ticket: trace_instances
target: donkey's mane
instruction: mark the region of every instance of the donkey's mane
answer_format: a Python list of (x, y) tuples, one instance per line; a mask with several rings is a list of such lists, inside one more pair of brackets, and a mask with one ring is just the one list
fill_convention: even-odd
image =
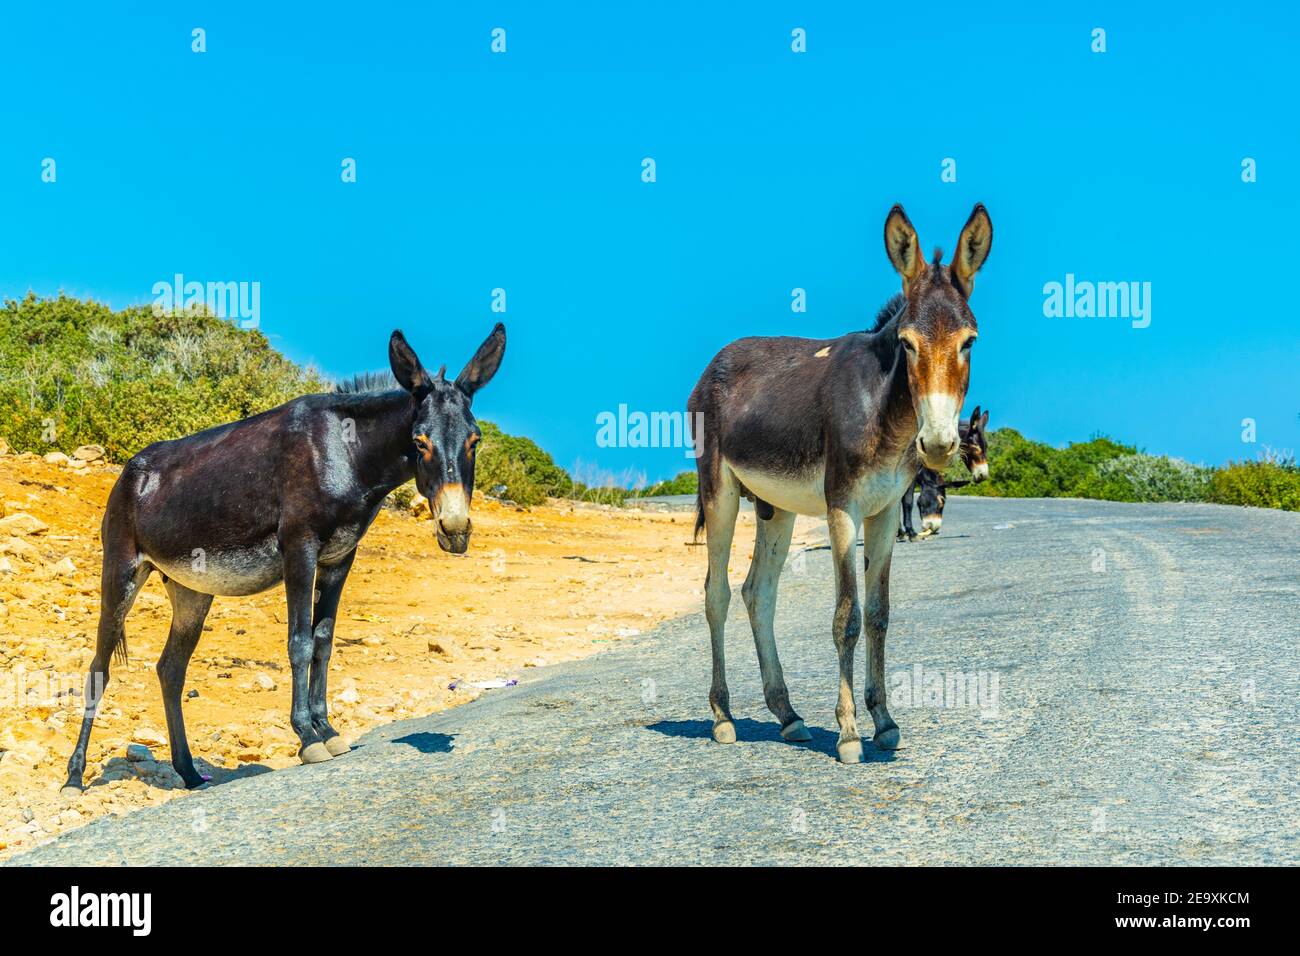
[(341, 394), (365, 394), (386, 392), (401, 389), (400, 385), (390, 371), (369, 371), (355, 374), (351, 376), (337, 381), (333, 384), (332, 391)]
[(873, 333), (879, 331), (892, 320), (902, 313), (906, 306), (906, 297), (900, 292), (891, 297), (879, 311), (872, 326), (867, 330)]

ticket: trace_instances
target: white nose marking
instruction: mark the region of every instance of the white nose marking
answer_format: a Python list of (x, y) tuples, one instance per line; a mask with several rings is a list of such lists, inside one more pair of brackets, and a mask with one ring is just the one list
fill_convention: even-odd
[(920, 404), (920, 423), (918, 442), (924, 456), (933, 460), (952, 455), (959, 438), (958, 425), (959, 407), (956, 397), (946, 392), (932, 392), (922, 396)]
[(462, 485), (447, 485), (437, 495), (436, 517), (445, 531), (458, 532), (467, 529), (469, 518), (469, 504)]

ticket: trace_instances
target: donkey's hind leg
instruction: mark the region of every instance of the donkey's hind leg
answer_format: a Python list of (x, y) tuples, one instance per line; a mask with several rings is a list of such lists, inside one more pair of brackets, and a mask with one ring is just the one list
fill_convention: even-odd
[(839, 660), (840, 681), (836, 715), (840, 731), (837, 747), (838, 760), (843, 763), (859, 763), (862, 758), (862, 748), (856, 721), (856, 709), (853, 693), (853, 655), (861, 630), (861, 608), (857, 592), (856, 549), (860, 520), (856, 513), (842, 507), (830, 507), (827, 517), (836, 584), (836, 594), (832, 633)]
[(769, 709), (781, 722), (781, 734), (787, 741), (804, 742), (812, 739), (801, 718), (792, 708), (778, 655), (773, 625), (779, 579), (788, 551), (796, 516), (791, 512), (775, 509), (768, 520), (758, 519), (754, 553), (749, 572), (742, 589), (742, 594), (748, 611), (763, 681), (765, 701)]
[(702, 500), (707, 540), (708, 568), (705, 586), (705, 612), (710, 632), (712, 651), (712, 681), (709, 700), (714, 717), (713, 739), (720, 743), (733, 743), (736, 739), (734, 723), (729, 707), (729, 695), (725, 672), (724, 633), (731, 593), (728, 578), (728, 566), (739, 505), (739, 492), (735, 481), (724, 469), (710, 498)]
[(83, 696), (84, 705), (83, 718), (78, 739), (67, 766), (67, 779), (62, 789), (65, 795), (72, 796), (82, 792), (87, 749), (95, 717), (109, 678), (109, 667), (113, 653), (123, 651), (125, 639), (124, 623), (135, 599), (153, 567), (138, 555), (132, 542), (106, 540), (101, 579), (101, 604), (95, 653), (92, 659)]
[(206, 780), (195, 770), (185, 731), (182, 712), (182, 696), (188, 663), (201, 636), (203, 625), (214, 597), (189, 589), (168, 578), (166, 585), (172, 608), (172, 619), (168, 639), (156, 667), (161, 686), (173, 767), (190, 790), (201, 786)]

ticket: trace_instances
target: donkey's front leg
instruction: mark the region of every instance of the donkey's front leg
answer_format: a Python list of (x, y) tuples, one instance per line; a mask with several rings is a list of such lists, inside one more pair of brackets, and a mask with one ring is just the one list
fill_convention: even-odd
[(862, 760), (862, 747), (856, 724), (856, 710), (853, 691), (853, 656), (861, 628), (861, 612), (857, 591), (855, 552), (859, 526), (858, 517), (846, 509), (833, 507), (828, 510), (827, 518), (836, 585), (835, 611), (833, 622), (833, 636), (839, 660), (840, 681), (836, 715), (840, 730), (837, 751), (839, 760), (844, 763), (856, 763)]
[(313, 728), (321, 737), (325, 747), (333, 757), (350, 751), (350, 745), (330, 724), (328, 719), (327, 686), (328, 673), (336, 616), (343, 586), (356, 554), (354, 549), (339, 564), (319, 567), (316, 580), (317, 593), (312, 628), (314, 652), (312, 659), (309, 686), (309, 704)]
[(865, 617), (867, 665), (865, 704), (872, 717), (875, 728), (874, 744), (880, 749), (893, 750), (899, 746), (900, 732), (886, 708), (885, 674), (885, 641), (889, 617), (889, 579), (893, 547), (892, 518), (887, 511), (867, 520), (864, 529), (864, 540), (866, 588)]
[(288, 609), (288, 652), (292, 674), (291, 725), (301, 741), (300, 757), (303, 763), (315, 763), (330, 760), (331, 756), (312, 720), (309, 693), (309, 674), (315, 651), (312, 623), (313, 603), (319, 544), (313, 537), (282, 541), (285, 585)]

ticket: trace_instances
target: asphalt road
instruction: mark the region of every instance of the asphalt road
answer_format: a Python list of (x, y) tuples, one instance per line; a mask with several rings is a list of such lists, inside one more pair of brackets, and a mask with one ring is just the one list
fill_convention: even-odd
[[(121, 818), (100, 820), (11, 861), (15, 864), (747, 864), (1042, 864), (1295, 864), (1300, 861), (1298, 706), (1300, 699), (1300, 514), (1208, 506), (952, 499), (940, 537), (895, 548), (888, 668), (891, 709), (902, 731), (902, 749), (890, 755), (868, 746), (864, 764), (843, 767), (834, 760), (836, 672), (830, 629), (831, 576), (827, 551), (810, 551), (784, 575), (776, 628), (793, 700), (814, 735), (809, 745), (786, 744), (763, 704), (753, 646), (737, 587), (729, 624), (729, 677), (740, 742), (720, 746), (709, 739), (707, 632), (700, 614), (677, 620), (595, 658), (534, 672), (528, 682), (448, 712), (375, 731), (344, 759), (235, 781)], [(960, 674), (969, 688), (961, 699), (937, 689)], [(862, 708), (859, 665), (859, 722), (869, 741), (870, 720)]]

